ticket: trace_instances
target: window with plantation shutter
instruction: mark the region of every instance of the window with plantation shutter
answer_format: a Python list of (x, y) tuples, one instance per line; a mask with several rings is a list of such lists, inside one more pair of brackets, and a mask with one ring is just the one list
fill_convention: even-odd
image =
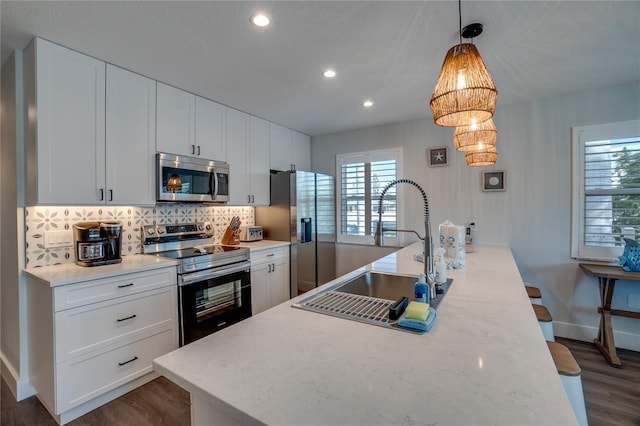
[[(337, 155), (337, 186), (338, 190), (337, 199), (338, 233), (338, 241), (345, 242), (367, 244), (373, 244), (373, 237), (378, 219), (378, 202), (380, 194), (385, 186), (400, 176), (400, 167), (401, 149), (396, 149), (350, 154)], [(392, 187), (385, 196), (382, 220), (386, 228), (397, 228), (399, 215), (397, 201), (396, 188)], [(385, 240), (388, 245), (398, 244), (395, 233), (386, 233)]]
[(624, 238), (636, 239), (640, 236), (640, 120), (573, 128), (573, 145), (572, 258), (611, 261), (617, 261), (617, 257), (621, 255), (625, 244)]

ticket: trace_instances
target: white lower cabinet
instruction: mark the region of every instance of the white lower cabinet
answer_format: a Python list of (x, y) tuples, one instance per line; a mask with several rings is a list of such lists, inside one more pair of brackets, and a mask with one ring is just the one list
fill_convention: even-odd
[(286, 301), (290, 299), (289, 246), (271, 249), (267, 249), (251, 253), (251, 284), (252, 314), (255, 315), (263, 311)]
[(152, 367), (152, 359), (178, 348), (176, 268), (172, 266), (132, 273), (127, 273), (110, 278), (90, 280), (52, 288), (32, 277), (27, 276), (30, 381), (42, 403), (60, 424), (66, 423), (156, 377)]

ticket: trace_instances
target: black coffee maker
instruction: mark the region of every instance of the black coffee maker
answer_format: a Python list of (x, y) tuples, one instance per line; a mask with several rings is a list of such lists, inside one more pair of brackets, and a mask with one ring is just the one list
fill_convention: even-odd
[(73, 225), (75, 244), (75, 264), (82, 266), (93, 266), (118, 263), (122, 261), (121, 255), (122, 239), (122, 224), (119, 222), (82, 222)]

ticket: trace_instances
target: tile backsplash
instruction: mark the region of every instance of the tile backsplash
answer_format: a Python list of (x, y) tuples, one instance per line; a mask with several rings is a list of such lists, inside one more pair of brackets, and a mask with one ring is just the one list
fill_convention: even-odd
[(123, 255), (142, 253), (142, 226), (149, 224), (169, 224), (189, 222), (211, 222), (214, 228), (214, 241), (219, 242), (232, 217), (239, 215), (242, 225), (254, 225), (254, 207), (223, 207), (194, 204), (168, 204), (151, 207), (76, 206), (72, 207), (38, 206), (25, 208), (25, 224), (26, 268), (75, 262), (74, 247), (45, 248), (44, 239), (45, 231), (71, 230), (74, 223), (89, 221), (120, 221), (123, 226), (123, 236), (122, 249)]

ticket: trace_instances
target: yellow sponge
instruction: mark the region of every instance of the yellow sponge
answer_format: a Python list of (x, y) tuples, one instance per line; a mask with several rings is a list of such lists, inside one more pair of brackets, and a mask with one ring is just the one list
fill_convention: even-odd
[(427, 303), (419, 302), (415, 301), (411, 301), (407, 307), (405, 311), (405, 317), (409, 319), (414, 319), (423, 321), (427, 318), (429, 310), (429, 304)]

